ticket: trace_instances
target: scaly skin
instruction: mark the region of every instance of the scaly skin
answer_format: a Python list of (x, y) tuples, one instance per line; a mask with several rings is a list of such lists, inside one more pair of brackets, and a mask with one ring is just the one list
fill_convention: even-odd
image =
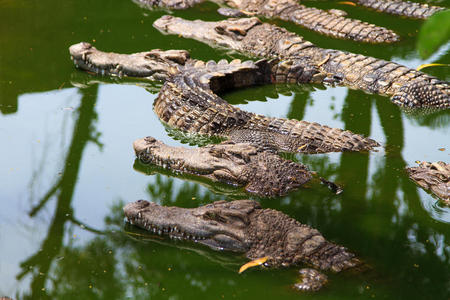
[(429, 190), (435, 195), (443, 201), (446, 205), (450, 205), (450, 164), (441, 161), (432, 163), (428, 162), (418, 162), (419, 166), (417, 167), (411, 167), (406, 169), (411, 179), (425, 190)]
[(321, 34), (337, 38), (354, 40), (359, 42), (378, 43), (391, 43), (396, 42), (400, 39), (393, 31), (358, 20), (344, 17), (346, 13), (342, 11), (336, 10), (325, 11), (320, 9), (309, 7), (299, 4), (297, 0), (225, 0), (225, 3), (230, 6), (246, 12), (253, 15), (261, 15), (268, 18), (278, 18), (286, 21), (290, 21)]
[(229, 142), (192, 149), (180, 147), (171, 147), (151, 137), (147, 137), (135, 141), (133, 145), (136, 155), (143, 163), (156, 165), (170, 170), (177, 173), (192, 174), (216, 182), (220, 182), (237, 186), (244, 187), (246, 191), (263, 197), (270, 197), (286, 195), (290, 191), (311, 180), (311, 175), (305, 166), (284, 159), (272, 152), (263, 150), (247, 143), (235, 143)]
[[(269, 82), (313, 82), (324, 78), (313, 68), (303, 67), (302, 63), (260, 61), (256, 64), (250, 61), (245, 62), (235, 61), (229, 63), (224, 60), (217, 63), (211, 61), (207, 63), (186, 59), (179, 60), (177, 55), (167, 62), (160, 57), (166, 57), (165, 52), (160, 52), (158, 56), (143, 55), (137, 64), (136, 59), (137, 55), (132, 55), (131, 64), (127, 65), (125, 55), (119, 56), (122, 75), (127, 76), (127, 70), (132, 69), (132, 77), (144, 72), (135, 71), (137, 65), (155, 77), (168, 78), (161, 90), (154, 104), (154, 111), (162, 121), (173, 127), (192, 133), (221, 137), (236, 142), (243, 142), (255, 144), (261, 147), (277, 151), (312, 153), (319, 153), (339, 151), (364, 151), (379, 146), (377, 142), (350, 132), (310, 122), (266, 117), (241, 110), (231, 105), (214, 93), (231, 89)], [(111, 55), (97, 50), (87, 43), (70, 49), (74, 62), (82, 68), (94, 69), (103, 74), (104, 66), (116, 66), (117, 54)], [(184, 66), (180, 64), (175, 67), (175, 60), (184, 62)], [(96, 65), (99, 60), (103, 65)], [(182, 52), (183, 58), (188, 56)], [(111, 56), (113, 61), (107, 61)], [(172, 54), (178, 52), (171, 50)], [(157, 58), (157, 63), (152, 61)], [(152, 68), (156, 65), (156, 71)]]
[[(345, 17), (346, 13), (343, 11), (333, 9), (328, 11), (302, 5), (295, 0), (223, 0), (215, 2), (222, 2), (237, 9), (247, 15), (260, 15), (269, 18), (277, 18), (294, 23), (321, 34), (337, 38), (354, 40), (359, 42), (378, 43), (391, 43), (399, 41), (399, 36), (392, 31), (385, 28), (357, 20)], [(201, 0), (134, 0), (140, 5), (148, 8), (155, 7), (162, 7), (170, 9), (185, 9), (193, 6), (203, 1)], [(227, 14), (231, 10), (225, 10)], [(219, 12), (225, 11), (222, 8)]]
[(395, 15), (403, 16), (416, 19), (426, 19), (435, 13), (444, 10), (446, 8), (408, 1), (392, 0), (357, 0), (356, 2), (360, 5), (373, 9), (377, 11)]
[(398, 105), (412, 108), (429, 107), (441, 109), (450, 109), (450, 85), (446, 82), (416, 70), (408, 68), (399, 64), (357, 54), (336, 50), (320, 48), (297, 35), (275, 25), (261, 23), (257, 18), (232, 19), (216, 22), (205, 22), (200, 20), (190, 21), (170, 16), (164, 16), (154, 22), (154, 26), (161, 31), (182, 36), (233, 49), (253, 56), (286, 59), (294, 64), (298, 61), (312, 69), (316, 69), (319, 74), (323, 74), (323, 78), (332, 78), (333, 81), (353, 89), (359, 89), (369, 93), (374, 93), (390, 96), (392, 102)]
[[(266, 265), (273, 267), (282, 267), (307, 264), (322, 271), (331, 271), (338, 272), (353, 268), (358, 269), (363, 267), (363, 263), (345, 248), (325, 240), (319, 231), (301, 223), (278, 211), (270, 209), (262, 209), (258, 202), (250, 200), (241, 200), (229, 202), (219, 201), (196, 208), (163, 207), (155, 203), (140, 200), (124, 206), (124, 213), (129, 222), (139, 227), (156, 233), (168, 235), (172, 238), (192, 240), (216, 250), (221, 250), (245, 253), (246, 257), (251, 260), (269, 256)], [(303, 275), (307, 278), (297, 288), (304, 290), (318, 290), (327, 278), (310, 271), (305, 271)]]
[(278, 118), (271, 118), (241, 110), (233, 106), (215, 94), (215, 92), (237, 87), (242, 87), (254, 85), (260, 77), (256, 71), (258, 66), (249, 61), (244, 63), (236, 62), (227, 63), (223, 61), (217, 64), (211, 61), (204, 65), (198, 63), (195, 68), (187, 67), (169, 79), (164, 85), (154, 103), (154, 110), (160, 119), (169, 125), (180, 129), (184, 131), (229, 139), (236, 142), (247, 142), (278, 151), (310, 153), (320, 153), (342, 151), (358, 151), (369, 150), (379, 145), (375, 141), (340, 129), (327, 127), (316, 123)]

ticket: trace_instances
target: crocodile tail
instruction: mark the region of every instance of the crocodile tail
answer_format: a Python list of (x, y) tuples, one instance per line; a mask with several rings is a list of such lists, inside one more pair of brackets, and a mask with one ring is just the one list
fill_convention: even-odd
[(377, 11), (384, 12), (390, 14), (408, 17), (418, 19), (426, 19), (435, 13), (446, 9), (443, 7), (433, 6), (426, 4), (419, 3), (407, 1), (391, 0), (358, 0), (357, 3), (363, 6), (373, 9)]
[(264, 148), (279, 151), (298, 153), (321, 153), (351, 151), (368, 151), (380, 146), (376, 141), (351, 132), (336, 128), (332, 128), (313, 122), (302, 121), (279, 118), (270, 118), (259, 115), (253, 115), (244, 128), (233, 130), (230, 134), (230, 139), (236, 142), (247, 142), (260, 145)]
[(398, 92), (394, 94), (391, 100), (395, 104), (408, 107), (433, 107), (441, 109), (450, 109), (450, 85), (446, 82), (434, 79), (435, 82), (431, 83), (426, 80), (415, 80), (401, 87)]
[(292, 13), (287, 19), (305, 27), (313, 30), (325, 35), (331, 36), (337, 38), (348, 39), (361, 42), (374, 43), (391, 43), (399, 41), (399, 36), (391, 30), (378, 26), (357, 20), (344, 17), (338, 14), (325, 11), (314, 8), (306, 7), (299, 5), (299, 9)]
[(277, 1), (277, 5), (271, 6), (269, 0), (265, 6), (261, 9), (263, 14), (269, 17), (277, 17), (283, 20), (293, 22), (299, 25), (322, 34), (337, 38), (355, 40), (355, 41), (373, 43), (391, 43), (399, 41), (399, 37), (394, 31), (358, 20), (345, 17), (346, 13), (344, 11), (336, 10), (325, 11), (317, 8), (302, 6), (295, 1), (289, 0), (281, 2)]

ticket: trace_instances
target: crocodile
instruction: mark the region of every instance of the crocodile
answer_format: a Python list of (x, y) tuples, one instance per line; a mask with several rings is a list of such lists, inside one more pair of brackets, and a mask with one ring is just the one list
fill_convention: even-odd
[[(355, 19), (347, 18), (345, 11), (334, 9), (324, 10), (299, 4), (297, 0), (224, 0), (219, 2), (224, 3), (234, 9), (218, 9), (219, 13), (226, 15), (232, 14), (236, 17), (236, 13), (243, 15), (258, 15), (270, 18), (278, 18), (285, 21), (289, 21), (324, 35), (335, 38), (348, 39), (360, 42), (375, 43), (391, 43), (399, 41), (399, 36), (391, 30)], [(200, 0), (137, 0), (136, 2), (142, 6), (149, 7), (157, 6), (172, 9), (185, 9), (193, 6), (203, 1)]]
[(131, 77), (141, 74), (145, 77), (168, 77), (154, 103), (154, 111), (165, 124), (185, 132), (216, 137), (237, 142), (256, 144), (261, 147), (275, 151), (310, 153), (319, 153), (349, 151), (368, 151), (380, 145), (375, 141), (350, 132), (312, 122), (267, 117), (242, 110), (230, 104), (221, 98), (215, 93), (237, 87), (242, 87), (269, 82), (285, 82), (290, 80), (310, 82), (315, 80), (317, 74), (300, 63), (294, 64), (263, 60), (256, 63), (250, 61), (242, 62), (236, 60), (229, 63), (225, 60), (217, 62), (210, 61), (206, 63), (187, 58), (187, 52), (181, 52), (182, 58), (173, 58), (175, 51), (171, 50), (169, 55), (155, 51), (131, 55), (130, 65), (123, 54), (110, 54), (99, 51), (87, 43), (80, 43), (69, 47), (75, 66), (98, 73), (126, 75), (128, 70), (132, 70)]
[(282, 158), (277, 154), (247, 143), (224, 142), (216, 145), (209, 145), (197, 148), (171, 147), (152, 137), (135, 140), (133, 145), (136, 155), (141, 162), (158, 166), (169, 169), (173, 172), (192, 174), (216, 182), (220, 182), (246, 188), (245, 191), (264, 197), (282, 196), (311, 180), (312, 175), (305, 166)]
[(394, 104), (410, 108), (429, 108), (446, 109), (450, 108), (450, 86), (448, 82), (396, 63), (362, 55), (338, 50), (320, 48), (296, 34), (272, 24), (262, 23), (257, 17), (236, 19), (231, 19), (215, 22), (209, 22), (198, 20), (191, 21), (167, 15), (156, 20), (153, 25), (164, 33), (175, 34), (238, 51), (251, 56), (280, 59), (292, 65), (302, 64), (316, 70), (325, 79), (333, 78), (332, 82), (369, 93), (374, 93), (390, 97)]
[(368, 268), (362, 261), (344, 247), (326, 240), (318, 230), (301, 223), (281, 212), (271, 209), (262, 209), (259, 203), (253, 200), (218, 201), (196, 208), (167, 207), (143, 200), (127, 204), (123, 210), (129, 223), (151, 232), (166, 235), (173, 239), (191, 240), (214, 249), (242, 253), (251, 260), (267, 258), (265, 265), (271, 267), (286, 267), (298, 265), (307, 265), (314, 268), (302, 269), (300, 273), (304, 279), (295, 286), (301, 290), (318, 290), (326, 281), (326, 276), (315, 270), (339, 272), (351, 269), (360, 271)]
[(432, 163), (428, 162), (417, 162), (419, 166), (406, 168), (407, 172), (412, 180), (420, 186), (426, 190), (429, 190), (440, 199), (441, 199), (445, 205), (450, 205), (450, 164), (440, 161)]
[(436, 6), (408, 1), (392, 0), (358, 0), (355, 2), (362, 6), (370, 8), (380, 12), (416, 19), (426, 19), (438, 12), (446, 9), (443, 7)]

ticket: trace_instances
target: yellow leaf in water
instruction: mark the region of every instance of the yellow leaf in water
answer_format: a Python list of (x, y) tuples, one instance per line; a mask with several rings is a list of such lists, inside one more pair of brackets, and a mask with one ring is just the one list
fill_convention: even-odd
[(298, 147), (297, 150), (298, 151), (302, 150), (303, 148), (307, 147), (308, 144), (304, 144), (304, 145)]
[(431, 64), (423, 64), (417, 67), (416, 70), (419, 71), (422, 69), (429, 67), (440, 66), (450, 66), (449, 64), (433, 63), (429, 63)]
[(338, 4), (342, 4), (355, 6), (357, 5), (353, 2), (349, 1), (342, 1), (338, 2)]
[(270, 257), (268, 256), (265, 257), (256, 259), (249, 262), (243, 265), (239, 270), (239, 275), (247, 269), (253, 267), (258, 266), (266, 262)]

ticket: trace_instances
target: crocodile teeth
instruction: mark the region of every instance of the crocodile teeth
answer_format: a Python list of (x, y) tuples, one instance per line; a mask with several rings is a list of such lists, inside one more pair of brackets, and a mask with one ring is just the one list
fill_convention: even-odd
[(228, 64), (227, 60), (226, 59), (222, 59), (216, 64), (220, 65), (224, 65)]
[(206, 64), (202, 61), (197, 61), (194, 66), (194, 68), (198, 68), (206, 66), (204, 65)]
[(206, 65), (209, 69), (210, 68), (216, 66), (216, 62), (212, 60), (211, 60), (207, 62)]
[(244, 64), (243, 65), (246, 67), (254, 67), (254, 62), (252, 61), (246, 61), (242, 63)]

